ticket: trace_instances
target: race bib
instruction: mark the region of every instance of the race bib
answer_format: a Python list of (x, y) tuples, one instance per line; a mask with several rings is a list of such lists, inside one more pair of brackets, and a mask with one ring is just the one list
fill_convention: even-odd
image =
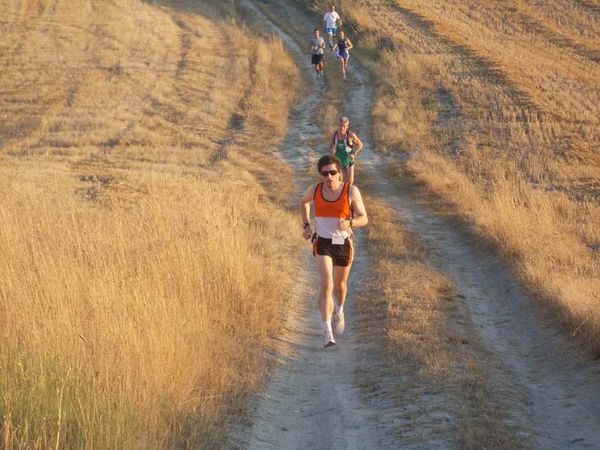
[(345, 239), (343, 235), (333, 235), (332, 238), (332, 244), (337, 245), (343, 245), (345, 241)]

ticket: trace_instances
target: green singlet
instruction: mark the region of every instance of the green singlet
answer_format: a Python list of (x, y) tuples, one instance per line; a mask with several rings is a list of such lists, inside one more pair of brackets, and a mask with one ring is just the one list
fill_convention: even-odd
[(338, 132), (336, 131), (334, 135), (334, 139), (336, 144), (335, 149), (335, 156), (341, 160), (343, 168), (345, 169), (353, 165), (354, 161), (349, 156), (354, 153), (352, 146), (348, 144), (349, 130), (341, 141), (338, 138)]

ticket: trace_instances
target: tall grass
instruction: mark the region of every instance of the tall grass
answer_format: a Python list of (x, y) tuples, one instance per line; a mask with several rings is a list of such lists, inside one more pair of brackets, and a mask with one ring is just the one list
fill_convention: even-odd
[(227, 21), (213, 22), (217, 15), (208, 2), (84, 2), (75, 14), (69, 2), (39, 2), (0, 5), (9, 33), (0, 37), (2, 72), (0, 111), (7, 120), (0, 127), (0, 274), (0, 448), (57, 448), (114, 449), (213, 448), (225, 445), (226, 421), (244, 416), (242, 398), (258, 388), (267, 371), (266, 352), (278, 327), (281, 309), (294, 297), (287, 291), (293, 279), (298, 242), (286, 231), (298, 224), (285, 209), (288, 167), (270, 153), (283, 138), (296, 78), (292, 62), (277, 39), (253, 36)]
[(0, 272), (4, 274), (0, 292), (2, 342), (0, 346), (0, 410), (5, 447), (66, 448), (163, 448), (173, 441), (206, 439), (204, 428), (218, 424), (219, 407), (256, 386), (265, 370), (256, 348), (266, 344), (281, 305), (286, 301), (286, 280), (280, 272), (292, 244), (287, 244), (282, 232), (293, 224), (290, 218), (276, 211), (261, 212), (258, 191), (167, 176), (149, 176), (146, 195), (135, 205), (111, 208), (77, 198), (64, 192), (59, 179), (49, 180), (32, 171), (12, 181), (2, 177), (0, 191), (6, 200), (0, 207)]

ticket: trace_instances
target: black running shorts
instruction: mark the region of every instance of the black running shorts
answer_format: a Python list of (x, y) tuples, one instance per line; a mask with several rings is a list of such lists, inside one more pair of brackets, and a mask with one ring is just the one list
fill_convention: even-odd
[(323, 55), (321, 54), (313, 54), (311, 60), (312, 64), (315, 65), (322, 63), (323, 57)]
[(335, 266), (347, 267), (351, 264), (353, 256), (353, 244), (351, 238), (346, 238), (343, 244), (333, 244), (331, 239), (322, 238), (318, 236), (313, 244), (313, 255), (323, 255), (332, 257), (334, 267)]

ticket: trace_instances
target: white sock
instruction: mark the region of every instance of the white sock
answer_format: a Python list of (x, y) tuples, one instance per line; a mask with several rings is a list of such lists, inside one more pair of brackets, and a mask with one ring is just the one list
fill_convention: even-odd
[(323, 321), (322, 324), (323, 330), (329, 333), (329, 335), (331, 335), (333, 334), (332, 327), (330, 319), (329, 321)]
[(334, 304), (334, 312), (337, 316), (338, 315), (343, 313), (343, 305)]

